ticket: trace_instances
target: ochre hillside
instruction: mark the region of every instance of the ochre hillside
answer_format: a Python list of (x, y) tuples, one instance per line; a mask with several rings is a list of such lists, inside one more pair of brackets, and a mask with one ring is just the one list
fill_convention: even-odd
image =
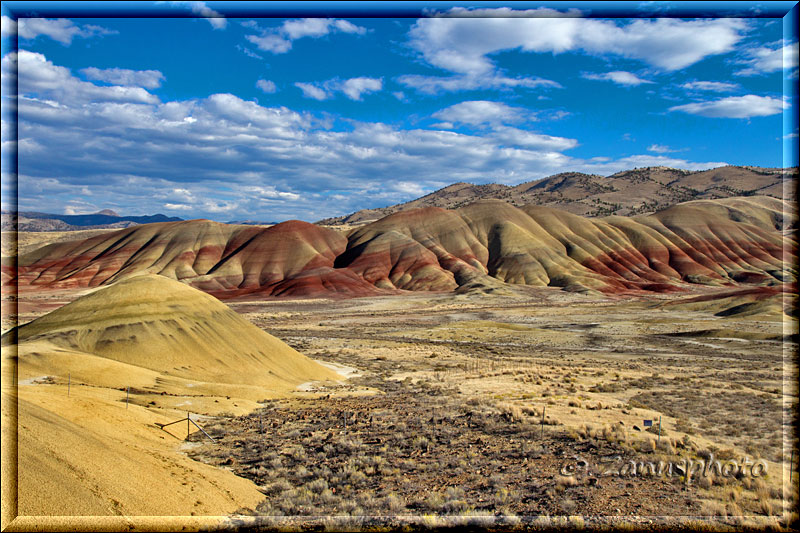
[(624, 171), (608, 176), (568, 172), (517, 185), (456, 183), (414, 200), (382, 208), (361, 210), (349, 215), (322, 220), (319, 224), (332, 225), (363, 225), (399, 211), (428, 207), (455, 209), (483, 199), (499, 199), (516, 206), (535, 205), (558, 208), (579, 215), (593, 217), (615, 214), (626, 216), (652, 213), (682, 202), (698, 199), (713, 199), (747, 195), (757, 195), (794, 200), (797, 167), (785, 169), (731, 166), (724, 166), (704, 171), (690, 171), (665, 167), (647, 167)]
[[(215, 298), (189, 286), (159, 275), (139, 275), (86, 295), (23, 326), (16, 331), (18, 342), (21, 346), (35, 343), (40, 346), (38, 352), (44, 352), (43, 346), (96, 356), (180, 379), (261, 387), (271, 390), (288, 390), (303, 382), (314, 380), (336, 379), (338, 375), (309, 359), (246, 320)], [(31, 353), (23, 365), (36, 364), (38, 358), (46, 358), (43, 353)]]
[(3, 480), (16, 479), (14, 508), (4, 499), (3, 515), (29, 517), (19, 527), (25, 531), (46, 516), (142, 516), (227, 515), (243, 507), (254, 507), (263, 496), (252, 482), (190, 459), (179, 450), (187, 431), (187, 422), (160, 428), (192, 412), (193, 419), (208, 424), (201, 415), (249, 411), (261, 400), (295, 394), (300, 383), (341, 379), (340, 375), (313, 361), (253, 325), (212, 296), (164, 276), (142, 274), (98, 289), (3, 336), (4, 382), (16, 385), (3, 391), (3, 442), (17, 442), (14, 468), (3, 460)]
[[(21, 289), (100, 286), (146, 271), (182, 281), (222, 298), (251, 293), (273, 296), (356, 296), (399, 291), (447, 291), (476, 286), (497, 286), (498, 282), (611, 293), (638, 291), (666, 292), (680, 290), (687, 284), (776, 286), (796, 279), (792, 259), (796, 254), (796, 203), (768, 197), (737, 197), (724, 199), (684, 202), (649, 216), (588, 218), (552, 208), (530, 205), (519, 208), (499, 200), (484, 200), (453, 210), (432, 207), (402, 211), (352, 231), (346, 237), (336, 231), (292, 220), (267, 229), (226, 225), (203, 220), (139, 226), (81, 241), (54, 244), (20, 257), (18, 280)], [(7, 284), (14, 281), (14, 270), (3, 270)]]

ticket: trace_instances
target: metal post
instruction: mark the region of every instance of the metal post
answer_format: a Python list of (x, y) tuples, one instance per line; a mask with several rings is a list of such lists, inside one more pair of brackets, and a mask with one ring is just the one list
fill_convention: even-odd
[(187, 410), (187, 439), (190, 433), (190, 414)]
[(659, 427), (658, 440), (657, 445), (660, 445), (661, 429), (661, 416), (659, 416)]
[(126, 387), (126, 409), (128, 409), (129, 399), (129, 387), (130, 386)]
[(542, 418), (541, 423), (541, 438), (543, 439), (544, 426), (545, 418), (546, 406), (543, 406)]

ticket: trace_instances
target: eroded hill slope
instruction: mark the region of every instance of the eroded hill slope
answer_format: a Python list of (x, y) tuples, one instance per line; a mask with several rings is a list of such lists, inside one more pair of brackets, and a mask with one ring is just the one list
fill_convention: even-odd
[(495, 286), (500, 283), (563, 287), (569, 290), (614, 293), (633, 291), (674, 292), (689, 283), (717, 285), (778, 285), (795, 280), (796, 228), (796, 203), (767, 197), (742, 197), (686, 202), (647, 216), (587, 218), (552, 208), (532, 205), (519, 208), (499, 200), (483, 200), (452, 211), (435, 207), (400, 211), (347, 234), (298, 221), (285, 222), (269, 229), (227, 225), (204, 220), (145, 225), (74, 242), (53, 244), (21, 257), (19, 271), (4, 267), (5, 283), (19, 282), (20, 288), (97, 287), (144, 272), (180, 280), (221, 298), (253, 293), (269, 296), (357, 296), (399, 291), (449, 291), (468, 286)]

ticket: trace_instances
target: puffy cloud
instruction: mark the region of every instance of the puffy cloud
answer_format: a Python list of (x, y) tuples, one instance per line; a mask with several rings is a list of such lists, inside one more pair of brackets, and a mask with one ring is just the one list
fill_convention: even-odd
[(325, 100), (331, 97), (330, 93), (324, 89), (310, 83), (296, 82), (295, 85), (296, 87), (300, 88), (306, 98), (310, 98), (318, 100)]
[(729, 97), (716, 100), (698, 102), (671, 107), (669, 111), (679, 111), (691, 114), (714, 118), (747, 118), (780, 114), (789, 105), (783, 99), (766, 96), (749, 95), (734, 97)]
[(188, 211), (193, 209), (192, 205), (182, 204), (166, 203), (162, 205), (166, 209), (172, 211)]
[(409, 33), (411, 46), (420, 52), (425, 60), (432, 65), (452, 72), (475, 75), (490, 73), (495, 67), (489, 56), (496, 52), (518, 49), (524, 52), (549, 53), (557, 54), (572, 51), (598, 55), (610, 55), (639, 60), (664, 71), (673, 71), (687, 67), (709, 56), (729, 52), (741, 38), (746, 22), (740, 19), (687, 20), (671, 19), (638, 20), (620, 25), (616, 21), (578, 18), (579, 12), (562, 13), (546, 8), (523, 11), (512, 11), (507, 8), (470, 11), (464, 8), (453, 8), (443, 16), (424, 18), (417, 21)]
[(577, 139), (573, 139), (539, 134), (530, 131), (507, 127), (497, 127), (487, 136), (495, 140), (502, 145), (521, 147), (526, 149), (541, 150), (555, 152), (571, 149), (578, 145)]
[(291, 49), (293, 41), (304, 37), (319, 38), (334, 32), (338, 32), (361, 35), (366, 33), (366, 28), (355, 25), (343, 19), (332, 19), (307, 18), (301, 19), (286, 20), (281, 26), (274, 28), (261, 29), (255, 22), (251, 21), (242, 22), (242, 26), (259, 31), (257, 35), (247, 35), (246, 39), (262, 50), (277, 54), (286, 53)]
[(650, 84), (655, 83), (649, 80), (642, 79), (629, 72), (623, 71), (614, 71), (610, 72), (597, 74), (598, 73), (584, 73), (583, 78), (594, 80), (611, 81), (619, 85), (628, 86), (635, 86), (643, 84)]
[(780, 42), (777, 47), (763, 46), (750, 49), (746, 53), (747, 58), (739, 62), (748, 66), (747, 67), (734, 73), (740, 76), (753, 76), (778, 71), (782, 69), (790, 69), (798, 67), (798, 41), (782, 46)]
[(289, 39), (294, 40), (305, 37), (312, 37), (317, 38), (326, 35), (330, 32), (332, 21), (329, 19), (308, 18), (304, 19), (290, 20), (284, 22), (282, 26), (282, 31)]
[(362, 94), (379, 91), (382, 89), (382, 79), (363, 77), (358, 77), (345, 80), (341, 85), (341, 91), (349, 98), (353, 100), (361, 100)]
[[(89, 25), (77, 26), (71, 20), (65, 19), (27, 18), (21, 18), (16, 21), (16, 30), (19, 36), (24, 39), (34, 39), (39, 36), (45, 36), (50, 38), (67, 46), (72, 43), (73, 38), (78, 37), (88, 38), (98, 35), (104, 35), (111, 34), (116, 32), (94, 25)], [(9, 19), (9, 22), (3, 21), (4, 25), (14, 22)]]
[(535, 120), (534, 114), (527, 109), (519, 107), (513, 107), (500, 102), (484, 101), (465, 101), (448, 107), (434, 113), (432, 117), (451, 123), (458, 123), (474, 125), (489, 124), (515, 123), (530, 120)]
[(0, 18), (0, 35), (4, 38), (17, 34), (17, 22), (13, 19), (3, 14)]
[(256, 87), (262, 91), (266, 93), (275, 93), (277, 90), (277, 86), (273, 81), (269, 80), (259, 79), (256, 83)]
[(75, 78), (67, 68), (55, 65), (42, 54), (21, 50), (17, 53), (10, 53), (3, 57), (3, 74), (10, 74), (13, 70), (13, 61), (18, 63), (19, 88), (20, 96), (34, 95), (40, 99), (49, 99), (49, 104), (54, 108), (75, 103), (104, 102), (155, 103), (160, 100), (143, 88), (116, 85), (108, 86), (100, 86)]
[(586, 161), (576, 161), (571, 170), (604, 175), (610, 175), (614, 173), (639, 167), (651, 167), (660, 166), (690, 170), (705, 170), (725, 166), (727, 162), (697, 162), (666, 156), (648, 154), (638, 155), (639, 154), (608, 161), (600, 161), (604, 158), (596, 158)]
[(193, 14), (206, 18), (211, 25), (213, 29), (225, 29), (227, 26), (227, 20), (223, 15), (207, 6), (206, 2), (200, 1), (173, 1), (169, 4), (176, 6), (188, 6)]
[[(152, 213), (165, 210), (185, 218), (284, 220), (290, 218), (316, 220), (361, 209), (406, 201), (456, 181), (516, 183), (540, 178), (565, 170), (613, 172), (647, 163), (689, 167), (708, 165), (643, 155), (619, 160), (577, 159), (562, 153), (578, 145), (578, 140), (529, 131), (513, 120), (522, 108), (488, 104), (448, 108), (453, 120), (477, 122), (494, 112), (506, 118), (470, 133), (428, 128), (405, 129), (384, 123), (350, 122), (348, 128), (338, 131), (309, 113), (300, 113), (284, 107), (259, 105), (230, 94), (214, 94), (209, 97), (160, 103), (157, 99), (109, 100), (110, 88), (75, 78), (68, 69), (54, 65), (42, 55), (20, 51), (21, 63), (30, 62), (33, 67), (21, 69), (19, 111), (19, 193), (21, 209), (60, 210), (65, 206), (92, 211), (109, 206), (126, 213)], [(104, 199), (102, 207), (94, 205), (98, 198)], [(145, 89), (115, 86), (120, 89)]]
[(304, 97), (320, 100), (325, 100), (333, 97), (335, 92), (340, 92), (344, 94), (352, 100), (360, 101), (363, 94), (379, 91), (383, 88), (382, 78), (357, 77), (345, 80), (341, 80), (337, 78), (321, 82), (312, 83), (300, 82), (294, 84), (302, 90)]
[(90, 67), (80, 70), (88, 79), (105, 82), (112, 84), (124, 86), (137, 86), (149, 89), (154, 89), (160, 87), (162, 82), (165, 78), (161, 72), (156, 70), (145, 70), (141, 71), (117, 68), (101, 69)]
[(683, 151), (684, 150), (678, 149), (673, 149), (668, 146), (664, 145), (655, 144), (651, 144), (651, 145), (647, 147), (647, 151), (658, 153), (671, 153)]
[(425, 94), (437, 94), (443, 92), (452, 92), (468, 90), (493, 89), (499, 89), (520, 87), (525, 88), (558, 88), (562, 86), (556, 82), (537, 77), (508, 77), (495, 72), (488, 73), (448, 76), (402, 75), (397, 78), (398, 82)]
[(261, 50), (271, 52), (275, 54), (284, 53), (291, 49), (292, 44), (291, 41), (277, 34), (266, 33), (261, 35), (247, 35), (246, 39), (257, 46)]
[(689, 90), (720, 92), (731, 92), (737, 90), (740, 86), (737, 84), (724, 82), (706, 81), (695, 81), (682, 84), (680, 87)]

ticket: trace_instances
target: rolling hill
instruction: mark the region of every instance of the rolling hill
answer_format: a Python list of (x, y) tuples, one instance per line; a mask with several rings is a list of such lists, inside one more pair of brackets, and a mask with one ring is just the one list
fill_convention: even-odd
[(726, 166), (708, 170), (695, 172), (664, 167), (647, 167), (621, 172), (608, 177), (571, 172), (558, 174), (544, 179), (511, 186), (497, 184), (479, 185), (456, 183), (412, 201), (383, 208), (362, 210), (349, 215), (327, 219), (317, 222), (324, 225), (363, 225), (399, 211), (425, 207), (458, 208), (482, 199), (499, 199), (516, 206), (537, 205), (556, 208), (575, 214), (592, 217), (616, 214), (626, 216), (652, 213), (675, 204), (696, 199), (708, 199), (760, 195), (795, 201), (795, 188), (789, 180), (796, 180), (798, 168), (788, 169)]
[(161, 214), (136, 216), (122, 216), (111, 210), (106, 209), (97, 213), (80, 215), (65, 215), (37, 212), (26, 212), (2, 211), (2, 231), (71, 231), (93, 229), (123, 228), (135, 225), (158, 222), (181, 221), (179, 217), (169, 217)]
[(498, 283), (561, 287), (571, 291), (598, 291), (609, 294), (634, 291), (679, 292), (685, 284), (773, 286), (795, 281), (797, 273), (792, 261), (796, 254), (796, 203), (768, 197), (754, 196), (685, 202), (650, 215), (587, 218), (553, 208), (531, 205), (520, 208), (499, 200), (482, 200), (454, 210), (432, 207), (401, 211), (345, 234), (303, 222), (290, 221), (268, 228), (234, 226), (201, 220), (141, 225), (79, 241), (52, 244), (20, 257), (18, 270), (4, 264), (3, 281), (8, 284), (18, 283), (21, 290), (100, 286), (148, 272), (179, 280), (224, 299), (253, 293), (263, 296), (358, 296), (405, 291), (450, 291), (467, 288), (498, 287)]
[(98, 517), (105, 515), (181, 516), (190, 512), (210, 516), (232, 513), (243, 506), (255, 506), (263, 496), (249, 481), (190, 459), (179, 449), (186, 431), (185, 423), (160, 428), (191, 412), (219, 412), (225, 409), (254, 409), (262, 399), (284, 396), (294, 392), (298, 384), (314, 380), (338, 380), (342, 377), (306, 357), (241, 317), (215, 298), (164, 276), (139, 275), (93, 292), (3, 335), (4, 383), (12, 379), (10, 367), (17, 368), (15, 388), (3, 391), (3, 443), (15, 442), (13, 467), (3, 460), (3, 479), (13, 479), (14, 511), (40, 521), (43, 516)]
[[(3, 342), (20, 344), (20, 364), (35, 375), (37, 366), (48, 373), (57, 370), (66, 359), (57, 352), (83, 354), (84, 363), (72, 367), (86, 369), (88, 382), (98, 382), (92, 371), (123, 365), (151, 371), (164, 376), (207, 382), (257, 386), (272, 390), (289, 390), (300, 383), (311, 380), (337, 379), (336, 374), (306, 357), (247, 321), (218, 300), (202, 292), (163, 276), (137, 275), (86, 295), (6, 334)], [(27, 351), (25, 346), (36, 346), (35, 351)]]

